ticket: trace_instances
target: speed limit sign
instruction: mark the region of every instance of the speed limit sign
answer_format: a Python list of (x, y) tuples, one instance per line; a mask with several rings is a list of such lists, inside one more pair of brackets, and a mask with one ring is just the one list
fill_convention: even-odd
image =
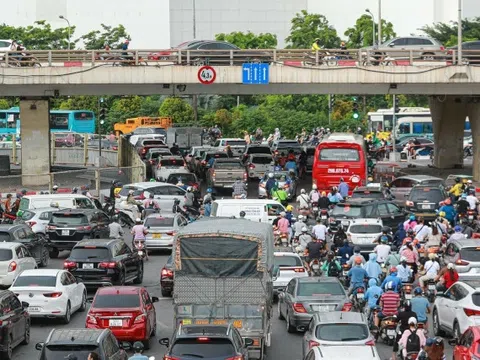
[(210, 66), (202, 66), (198, 71), (198, 80), (203, 84), (211, 84), (215, 81), (216, 77), (216, 72), (214, 68)]

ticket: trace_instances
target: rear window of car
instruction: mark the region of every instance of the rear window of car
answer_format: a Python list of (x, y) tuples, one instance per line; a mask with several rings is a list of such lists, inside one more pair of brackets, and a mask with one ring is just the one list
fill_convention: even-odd
[(225, 162), (221, 161), (223, 162), (216, 162), (214, 167), (216, 168), (214, 169), (243, 169), (243, 165), (239, 162)]
[(319, 282), (300, 282), (298, 286), (297, 295), (300, 296), (305, 296), (326, 295), (344, 295), (345, 293), (342, 287), (339, 283)]
[[(58, 360), (65, 359), (87, 359), (90, 353), (96, 351), (94, 352), (100, 353), (97, 345), (86, 345), (82, 344), (76, 345), (67, 345), (64, 344), (60, 345), (46, 345), (45, 355), (40, 358), (45, 359), (53, 359)], [(71, 358), (72, 354), (75, 354), (73, 358)]]
[(167, 183), (173, 184), (175, 185), (180, 182), (184, 184), (189, 184), (194, 183), (196, 182), (196, 178), (194, 174), (170, 174), (167, 180)]
[(8, 249), (0, 249), (0, 261), (7, 261), (12, 259), (13, 257), (13, 255), (12, 250)]
[(270, 164), (272, 161), (272, 157), (263, 157), (257, 156), (259, 157), (253, 157), (251, 161), (252, 163), (257, 164)]
[(9, 233), (7, 232), (0, 232), (0, 242), (9, 242), (11, 241), (11, 237)]
[(100, 294), (96, 296), (94, 301), (91, 307), (98, 308), (133, 308), (140, 307), (140, 294), (116, 294)]
[(365, 190), (366, 191), (354, 191), (352, 195), (353, 198), (372, 198), (377, 199), (384, 198), (384, 196), (382, 192)]
[(153, 227), (173, 227), (174, 222), (174, 218), (166, 218), (158, 217), (160, 218), (154, 217), (150, 218), (147, 218), (144, 225), (148, 227), (148, 226)]
[(248, 154), (271, 154), (271, 149), (268, 147), (249, 147), (247, 151)]
[(444, 196), (443, 192), (439, 189), (437, 188), (423, 187), (421, 188), (413, 188), (410, 193), (409, 199), (410, 201), (419, 202), (426, 201), (438, 203), (444, 200)]
[(378, 225), (372, 225), (368, 224), (362, 225), (364, 224), (360, 224), (358, 225), (351, 225), (348, 231), (355, 234), (370, 234), (381, 233), (382, 231), (382, 226)]
[(164, 142), (160, 140), (146, 140), (144, 141), (143, 142), (143, 146), (149, 146), (151, 147), (155, 145), (164, 145)]
[(132, 194), (135, 196), (139, 196), (143, 193), (144, 189), (142, 189), (132, 186), (124, 186), (119, 193), (121, 197), (122, 196), (128, 196), (130, 190), (133, 190), (134, 193)]
[(480, 293), (473, 293), (472, 296), (472, 301), (476, 306), (480, 306)]
[(302, 262), (300, 258), (296, 256), (274, 256), (274, 266), (284, 267), (303, 266)]
[(161, 166), (168, 166), (183, 167), (184, 165), (184, 161), (180, 159), (161, 159), (160, 162)]
[(71, 213), (53, 213), (52, 216), (51, 223), (53, 223), (59, 225), (79, 225), (88, 223), (88, 219), (86, 215), (84, 214), (79, 213), (75, 214)]
[(22, 220), (26, 221), (32, 219), (35, 215), (35, 213), (27, 210), (26, 210), (22, 213), (21, 218)]
[(326, 148), (320, 151), (319, 156), (319, 160), (322, 161), (360, 161), (360, 156), (358, 150), (354, 149), (350, 149), (334, 148), (330, 149)]
[(330, 341), (354, 341), (367, 339), (369, 336), (369, 331), (367, 326), (363, 324), (351, 324), (333, 323), (331, 324), (321, 324), (316, 327), (316, 336), (319, 340)]
[(357, 217), (361, 217), (362, 215), (362, 206), (351, 206), (347, 204), (337, 204), (332, 211), (331, 215), (334, 216), (342, 216)]
[(89, 246), (91, 247), (74, 247), (70, 253), (70, 257), (74, 259), (106, 259), (110, 258), (110, 250), (105, 247)]
[(246, 142), (243, 140), (229, 140), (227, 141), (226, 141), (225, 145), (234, 146), (246, 146)]
[(212, 158), (212, 157), (217, 158), (228, 158), (228, 154), (225, 152), (221, 152), (223, 153), (216, 153), (212, 154), (207, 153), (205, 156), (206, 160), (208, 160)]
[(475, 262), (480, 262), (480, 247), (477, 247), (473, 248), (466, 248), (460, 249), (460, 258), (463, 260)]
[(209, 338), (204, 336), (197, 339), (178, 339), (174, 344), (171, 350), (171, 355), (176, 356), (181, 356), (185, 354), (195, 354), (195, 358), (218, 358), (233, 357), (236, 355), (235, 348), (229, 339)]
[(35, 286), (42, 287), (55, 287), (56, 285), (56, 276), (29, 276), (27, 275), (23, 276), (18, 276), (13, 285), (13, 286), (18, 287), (31, 287)]

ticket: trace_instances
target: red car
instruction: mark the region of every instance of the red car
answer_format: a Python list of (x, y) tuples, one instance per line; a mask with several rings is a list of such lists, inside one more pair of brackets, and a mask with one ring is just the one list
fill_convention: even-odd
[(480, 338), (480, 326), (472, 326), (467, 329), (459, 339), (453, 339), (448, 342), (452, 345), (454, 345), (453, 354), (453, 360), (471, 360), (480, 359), (480, 350), (479, 346)]
[(131, 342), (138, 341), (142, 341), (145, 347), (148, 348), (150, 338), (156, 334), (156, 312), (153, 304), (160, 300), (156, 297), (151, 297), (146, 289), (142, 287), (126, 286), (116, 286), (99, 288), (96, 293), (86, 318), (86, 328), (97, 329), (104, 329), (109, 328), (118, 340)]

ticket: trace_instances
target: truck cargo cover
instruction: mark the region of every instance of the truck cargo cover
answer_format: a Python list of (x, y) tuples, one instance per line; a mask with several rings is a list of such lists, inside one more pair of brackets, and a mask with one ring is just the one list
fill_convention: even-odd
[(272, 270), (273, 258), (273, 234), (271, 225), (242, 219), (209, 218), (200, 220), (188, 225), (177, 234), (174, 241), (175, 271), (183, 274), (202, 275), (207, 277), (246, 276), (251, 276), (260, 272), (268, 272)]

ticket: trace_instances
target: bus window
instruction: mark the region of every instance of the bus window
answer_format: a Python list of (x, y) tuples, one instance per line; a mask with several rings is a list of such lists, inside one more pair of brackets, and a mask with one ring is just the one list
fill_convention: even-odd
[(410, 134), (410, 124), (408, 123), (404, 123), (399, 125), (399, 133), (402, 134)]
[(423, 132), (423, 125), (425, 124), (421, 123), (415, 123), (414, 121), (413, 126), (413, 134), (422, 134)]
[(74, 112), (74, 119), (77, 120), (92, 120), (94, 117), (92, 112)]
[(7, 114), (7, 128), (13, 129), (17, 128), (16, 127), (17, 120), (19, 120), (20, 116), (19, 114), (13, 114), (9, 113), (11, 114)]
[(354, 149), (338, 148), (325, 148), (321, 150), (319, 156), (319, 160), (324, 161), (359, 161), (359, 154), (358, 150)]
[(63, 114), (50, 114), (50, 128), (53, 130), (69, 130), (68, 121), (68, 116), (70, 116), (67, 113)]

